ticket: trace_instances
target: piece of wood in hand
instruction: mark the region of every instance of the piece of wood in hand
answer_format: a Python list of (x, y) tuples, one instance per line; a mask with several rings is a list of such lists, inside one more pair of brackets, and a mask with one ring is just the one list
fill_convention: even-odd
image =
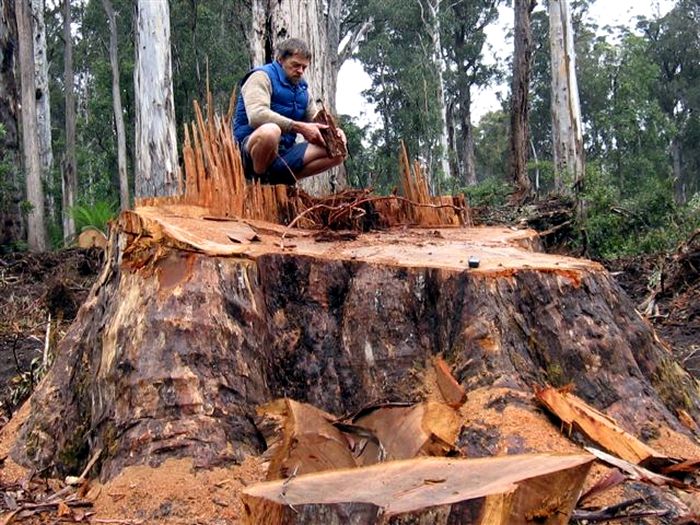
[(347, 155), (347, 150), (346, 145), (339, 134), (337, 124), (333, 115), (323, 108), (316, 113), (313, 121), (322, 124), (329, 126), (326, 128), (321, 130), (321, 133), (324, 139), (327, 152), (330, 158), (334, 158)]

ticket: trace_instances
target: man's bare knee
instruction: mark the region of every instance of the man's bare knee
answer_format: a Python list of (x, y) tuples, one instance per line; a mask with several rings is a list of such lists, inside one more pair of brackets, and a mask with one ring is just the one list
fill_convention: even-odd
[(260, 126), (253, 132), (248, 140), (247, 149), (253, 161), (253, 168), (256, 173), (261, 174), (265, 171), (274, 160), (276, 156), (281, 136), (281, 128), (276, 124), (272, 123), (268, 123)]
[(282, 134), (282, 130), (277, 124), (271, 123), (267, 123), (258, 127), (251, 135), (250, 142), (263, 142), (267, 144), (278, 144)]

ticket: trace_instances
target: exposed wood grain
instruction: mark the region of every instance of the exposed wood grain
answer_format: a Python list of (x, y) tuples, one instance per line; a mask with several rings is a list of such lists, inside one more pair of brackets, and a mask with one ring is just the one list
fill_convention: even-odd
[[(516, 505), (526, 506), (524, 501), (539, 497), (538, 504), (548, 505), (546, 512), (552, 515), (568, 516), (574, 506), (570, 497), (562, 497), (557, 502), (553, 497), (548, 504), (548, 494), (559, 494), (560, 490), (552, 491), (551, 479), (540, 479), (536, 485), (529, 481), (555, 472), (572, 470), (571, 483), (565, 490), (577, 494), (593, 459), (587, 455), (560, 456), (543, 454), (472, 459), (424, 458), (389, 462), (366, 467), (309, 474), (292, 479), (260, 483), (247, 488), (244, 492), (246, 505), (245, 523), (293, 524), (298, 523), (323, 523), (317, 519), (322, 510), (317, 508), (312, 515), (306, 514), (303, 521), (298, 521), (298, 516), (304, 515), (303, 507), (309, 505), (319, 506), (355, 503), (373, 505), (386, 516), (415, 512), (431, 507), (451, 504), (475, 498), (512, 491), (520, 485), (527, 488)], [(278, 518), (272, 521), (268, 518), (271, 508), (270, 503), (278, 505)], [(566, 523), (560, 517), (550, 523)], [(267, 515), (260, 515), (261, 507)]]
[(536, 398), (550, 411), (566, 425), (569, 430), (573, 427), (581, 431), (584, 435), (598, 446), (607, 450), (625, 460), (636, 464), (649, 459), (662, 457), (664, 456), (624, 430), (611, 418), (590, 406), (572, 394), (547, 387), (536, 392)]

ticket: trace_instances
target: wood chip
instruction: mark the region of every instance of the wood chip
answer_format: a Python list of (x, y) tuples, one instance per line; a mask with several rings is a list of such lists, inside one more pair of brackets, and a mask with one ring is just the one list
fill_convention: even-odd
[(449, 367), (442, 357), (437, 357), (433, 362), (433, 364), (436, 374), (438, 388), (447, 405), (455, 409), (459, 408), (467, 401), (467, 395), (464, 389), (453, 376)]

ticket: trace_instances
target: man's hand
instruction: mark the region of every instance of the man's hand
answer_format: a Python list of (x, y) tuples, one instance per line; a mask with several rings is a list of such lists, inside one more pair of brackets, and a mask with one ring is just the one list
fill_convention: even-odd
[(293, 130), (294, 131), (301, 134), (308, 142), (325, 148), (325, 142), (321, 134), (321, 129), (327, 129), (329, 126), (323, 124), (306, 122), (297, 122), (295, 121), (292, 126)]

